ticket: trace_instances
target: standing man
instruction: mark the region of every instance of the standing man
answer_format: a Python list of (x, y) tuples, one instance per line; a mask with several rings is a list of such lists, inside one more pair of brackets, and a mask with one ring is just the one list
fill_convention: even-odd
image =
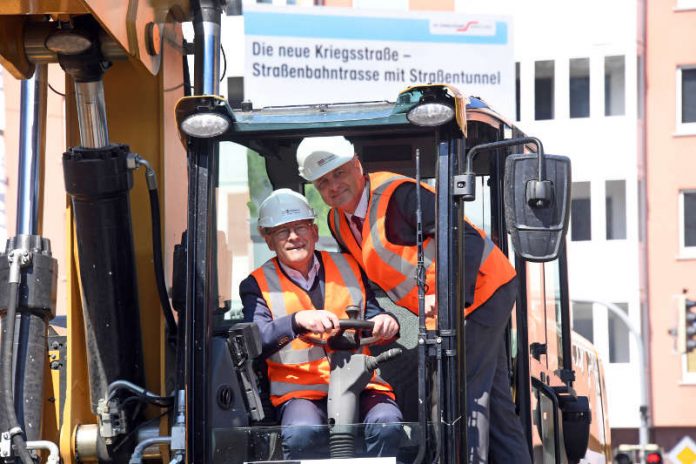
[[(329, 334), (338, 327), (339, 319), (346, 318), (345, 307), (352, 305), (359, 307), (374, 324), (373, 335), (386, 342), (398, 336), (399, 326), (397, 320), (378, 305), (357, 263), (347, 254), (314, 251), (318, 235), (314, 212), (303, 195), (288, 189), (281, 189), (273, 192), (260, 206), (258, 224), (261, 235), (276, 256), (254, 271), (239, 285), (245, 318), (258, 324), (262, 339), (262, 357), (266, 358), (272, 404), (278, 409), (282, 427), (283, 448), (285, 459), (324, 457), (328, 448), (326, 429), (318, 426), (327, 424), (327, 398), (330, 369), (324, 347), (305, 342), (299, 337), (303, 334)], [(375, 374), (360, 397), (360, 418), (365, 424), (365, 441), (368, 454), (374, 456), (396, 456), (401, 438), (402, 415), (395, 401), (391, 386)]]
[[(331, 208), (328, 218), (330, 228), (339, 245), (351, 254), (361, 266), (369, 279), (382, 288), (393, 302), (418, 314), (417, 286), (415, 277), (417, 261), (416, 226), (416, 184), (413, 179), (388, 172), (379, 172), (366, 175), (351, 143), (342, 137), (315, 137), (304, 139), (297, 148), (297, 159), (300, 175), (315, 186), (324, 200)], [(523, 431), (510, 394), (504, 333), (516, 295), (515, 271), (505, 256), (482, 231), (467, 220), (465, 224), (465, 296), (468, 409), (468, 463), (502, 462), (530, 463), (530, 457)], [(433, 187), (422, 185), (422, 216), (426, 273), (426, 316), (435, 316), (437, 309), (435, 298), (435, 196)]]

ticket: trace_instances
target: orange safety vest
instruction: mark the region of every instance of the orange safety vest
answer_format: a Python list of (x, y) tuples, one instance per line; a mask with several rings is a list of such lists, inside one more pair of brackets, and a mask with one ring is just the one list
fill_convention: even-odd
[[(270, 384), (271, 402), (275, 407), (292, 398), (302, 398), (312, 400), (327, 397), (330, 374), (330, 367), (324, 347), (305, 342), (300, 338), (296, 338), (266, 360)], [(347, 318), (345, 308), (350, 305), (355, 305), (364, 310), (366, 301), (365, 290), (358, 265), (348, 255), (321, 251), (325, 279), (324, 310), (330, 310), (340, 318)], [(273, 318), (289, 315), (301, 310), (315, 309), (307, 292), (300, 288), (281, 271), (277, 258), (273, 258), (252, 273), (271, 312)], [(375, 373), (366, 388), (382, 392), (394, 399), (392, 387)], [(370, 354), (365, 347), (362, 354)]]
[[(402, 306), (417, 314), (418, 310), (417, 286), (415, 277), (417, 265), (417, 247), (413, 245), (399, 245), (388, 242), (386, 234), (386, 212), (390, 199), (397, 187), (407, 182), (416, 183), (413, 179), (389, 172), (369, 173), (369, 197), (366, 216), (362, 232), (362, 244), (357, 243), (344, 213), (333, 207), (329, 213), (329, 225), (335, 236), (363, 268), (368, 278), (381, 287), (395, 304)], [(485, 242), (477, 277), (473, 302), (464, 312), (468, 315), (488, 300), (498, 288), (512, 280), (516, 274), (514, 269), (504, 254), (485, 233), (465, 218), (468, 224), (476, 230)], [(424, 240), (424, 263), (426, 270), (426, 294), (433, 294), (436, 290), (435, 279), (436, 275), (435, 264), (436, 252), (435, 241), (429, 237)], [(436, 192), (430, 185), (422, 184), (425, 189)]]

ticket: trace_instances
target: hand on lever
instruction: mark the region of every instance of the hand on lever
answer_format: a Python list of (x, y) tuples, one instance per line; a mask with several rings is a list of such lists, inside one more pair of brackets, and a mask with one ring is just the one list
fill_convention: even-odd
[(380, 314), (369, 320), (374, 321), (374, 326), (372, 330), (372, 335), (380, 340), (389, 340), (395, 337), (399, 330), (399, 325), (394, 318), (386, 314)]
[(339, 326), (339, 321), (337, 316), (332, 312), (324, 310), (300, 310), (295, 315), (295, 323), (301, 328), (313, 333), (318, 334), (328, 333), (336, 330)]

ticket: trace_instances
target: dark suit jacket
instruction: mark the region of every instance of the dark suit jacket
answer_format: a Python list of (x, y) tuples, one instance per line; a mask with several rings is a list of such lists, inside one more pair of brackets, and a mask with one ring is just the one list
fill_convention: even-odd
[[(277, 351), (303, 332), (294, 321), (294, 314), (277, 318), (273, 318), (270, 308), (264, 298), (255, 278), (251, 275), (241, 282), (239, 291), (243, 306), (244, 320), (248, 322), (255, 322), (260, 330), (262, 341), (262, 357), (268, 357)], [(324, 284), (325, 280), (324, 269), (320, 253), (314, 252), (320, 263), (320, 269), (312, 287), (307, 291), (297, 285), (297, 292), (307, 292), (315, 308), (324, 309)], [(365, 316), (368, 320), (382, 313), (395, 317), (380, 307), (365, 277), (361, 272), (363, 283), (366, 289), (366, 308)]]
[[(418, 206), (416, 192), (416, 183), (408, 182), (397, 187), (389, 201), (385, 217), (386, 237), (388, 241), (397, 245), (416, 246), (417, 228), (417, 219), (416, 212)], [(465, 282), (466, 288), (465, 305), (469, 306), (474, 300), (474, 291), (484, 245), (484, 241), (477, 231), (466, 222), (464, 233), (465, 241)], [(435, 228), (436, 220), (435, 209), (436, 201), (435, 194), (425, 189), (421, 189), (421, 215), (424, 238), (435, 237)], [(347, 252), (344, 248), (342, 251)]]

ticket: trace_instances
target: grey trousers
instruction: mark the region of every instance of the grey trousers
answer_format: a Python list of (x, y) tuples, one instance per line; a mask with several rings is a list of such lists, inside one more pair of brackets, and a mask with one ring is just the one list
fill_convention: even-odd
[[(289, 400), (280, 406), (284, 459), (324, 459), (329, 457), (328, 441), (329, 437), (328, 430), (325, 426), (327, 422), (327, 399), (315, 401), (297, 398)], [(402, 415), (396, 403), (384, 394), (366, 390), (360, 396), (360, 420), (365, 424), (364, 435), (365, 451), (368, 456), (397, 456), (403, 433), (401, 422), (403, 421)]]
[(488, 301), (478, 308), (467, 318), (466, 326), (467, 374), (468, 452), (468, 464), (490, 463), (508, 463), (523, 464), (532, 463), (522, 427), (511, 396), (507, 365), (505, 342), (505, 330), (516, 295), (517, 284), (514, 280), (499, 289)]

